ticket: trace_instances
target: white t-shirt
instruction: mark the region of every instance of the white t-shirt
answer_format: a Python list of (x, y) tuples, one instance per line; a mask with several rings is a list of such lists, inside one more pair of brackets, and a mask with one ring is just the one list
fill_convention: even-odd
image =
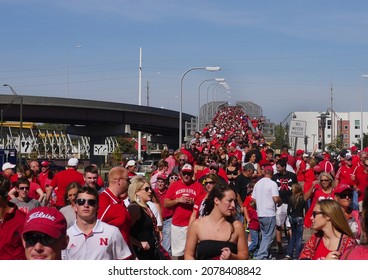
[(276, 216), (276, 206), (273, 197), (279, 196), (279, 193), (277, 183), (272, 180), (272, 179), (264, 177), (257, 182), (254, 187), (252, 195), (252, 198), (256, 200), (256, 204), (258, 217), (271, 217)]
[(132, 255), (130, 250), (121, 233), (117, 227), (110, 225), (99, 220), (97, 220), (95, 226), (90, 234), (87, 236), (78, 228), (75, 222), (67, 231), (67, 235), (69, 236), (69, 242), (67, 248), (62, 251), (62, 260), (118, 260), (125, 259)]

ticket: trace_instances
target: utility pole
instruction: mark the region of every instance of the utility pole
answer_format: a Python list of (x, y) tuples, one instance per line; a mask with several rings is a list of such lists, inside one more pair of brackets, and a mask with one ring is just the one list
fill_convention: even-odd
[(147, 85), (146, 89), (147, 95), (147, 105), (149, 108), (149, 81), (147, 81)]

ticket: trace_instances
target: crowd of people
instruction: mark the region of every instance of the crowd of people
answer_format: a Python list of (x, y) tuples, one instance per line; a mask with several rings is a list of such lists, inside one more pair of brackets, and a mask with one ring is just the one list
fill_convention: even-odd
[(165, 260), (178, 259), (245, 260), (249, 259), (266, 260), (275, 258), (270, 248), (276, 247), (277, 259), (312, 259), (316, 260), (359, 259), (368, 259), (367, 233), (368, 229), (368, 150), (358, 151), (355, 146), (343, 151), (335, 158), (325, 151), (319, 154), (297, 150), (293, 156), (285, 144), (277, 154), (262, 136), (263, 117), (256, 121), (245, 114), (240, 106), (220, 109), (211, 122), (177, 150), (165, 149), (155, 171), (145, 176), (137, 175), (137, 164), (133, 159), (112, 168), (108, 171), (107, 182), (103, 181), (95, 165), (85, 166), (83, 174), (78, 170), (79, 163), (77, 158), (69, 159), (66, 170), (52, 174), (48, 169), (48, 162), (31, 161), (27, 166), (16, 166), (10, 163), (4, 163), (0, 177), (0, 259), (26, 259), (105, 260), (110, 259)]

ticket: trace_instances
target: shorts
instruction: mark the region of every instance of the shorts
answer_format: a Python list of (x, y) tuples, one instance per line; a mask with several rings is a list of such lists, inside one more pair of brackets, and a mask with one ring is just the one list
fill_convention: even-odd
[(184, 252), (186, 243), (186, 238), (188, 226), (179, 226), (171, 225), (171, 248), (172, 256), (175, 257), (179, 257), (184, 256)]
[(288, 228), (290, 228), (291, 227), (290, 222), (287, 215), (287, 210), (288, 206), (287, 204), (283, 204), (279, 207), (277, 207), (276, 212), (276, 226), (279, 227), (284, 227), (284, 225)]

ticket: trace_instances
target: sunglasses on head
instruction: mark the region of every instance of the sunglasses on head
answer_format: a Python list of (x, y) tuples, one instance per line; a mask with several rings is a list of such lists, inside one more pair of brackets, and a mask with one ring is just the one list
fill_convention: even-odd
[(38, 243), (42, 244), (44, 246), (51, 246), (56, 243), (57, 239), (50, 236), (46, 234), (38, 233), (25, 233), (23, 237), (25, 241), (27, 246), (33, 246), (37, 244)]
[(95, 199), (77, 199), (76, 202), (79, 206), (83, 206), (87, 203), (90, 206), (95, 206), (97, 202)]

